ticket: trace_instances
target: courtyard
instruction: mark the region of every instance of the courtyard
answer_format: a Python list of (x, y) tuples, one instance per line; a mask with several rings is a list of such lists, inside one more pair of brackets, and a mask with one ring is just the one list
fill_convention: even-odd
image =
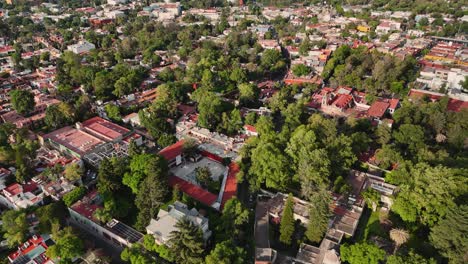
[(213, 181), (218, 182), (223, 179), (224, 174), (227, 169), (227, 167), (217, 162), (205, 157), (196, 162), (192, 162), (184, 160), (180, 165), (171, 168), (170, 172), (176, 176), (180, 178), (193, 184), (200, 185), (196, 179), (196, 169), (202, 167), (208, 167), (211, 173)]

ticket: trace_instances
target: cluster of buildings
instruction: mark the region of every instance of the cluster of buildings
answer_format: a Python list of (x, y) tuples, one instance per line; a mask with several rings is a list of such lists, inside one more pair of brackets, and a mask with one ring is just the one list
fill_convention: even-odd
[[(449, 95), (448, 111), (459, 111), (468, 108), (468, 97), (462, 84), (468, 76), (468, 57), (467, 40), (458, 38), (429, 37), (423, 27), (408, 28), (408, 21), (418, 22), (425, 17), (432, 23), (432, 18), (425, 15), (418, 15), (413, 19), (410, 12), (371, 11), (371, 17), (377, 24), (367, 23), (365, 19), (340, 15), (330, 6), (263, 7), (262, 17), (252, 14), (244, 5), (244, 1), (229, 1), (235, 5), (229, 12), (220, 8), (184, 8), (180, 2), (167, 1), (148, 4), (144, 1), (108, 0), (97, 6), (66, 9), (56, 4), (41, 3), (22, 15), (31, 18), (34, 23), (43, 24), (50, 20), (57, 22), (77, 15), (80, 21), (89, 23), (89, 27), (81, 28), (81, 34), (92, 31), (100, 35), (110, 34), (107, 25), (124, 19), (138, 9), (137, 15), (166, 24), (197, 25), (204, 23), (218, 24), (225, 14), (229, 26), (235, 26), (246, 20), (250, 21), (242, 33), (253, 33), (257, 45), (263, 50), (276, 50), (287, 56), (290, 63), (286, 74), (279, 79), (265, 80), (256, 84), (260, 90), (260, 102), (265, 103), (278, 91), (273, 82), (280, 81), (288, 85), (314, 85), (319, 88), (310, 96), (307, 106), (310, 111), (317, 111), (329, 116), (367, 118), (374, 124), (393, 126), (392, 116), (400, 105), (400, 98), (370, 98), (366, 93), (350, 87), (329, 87), (320, 76), (334, 51), (343, 44), (355, 48), (365, 46), (370, 52), (374, 50), (400, 58), (415, 57), (421, 69), (414, 88), (407, 94), (411, 101), (423, 97), (435, 102)], [(145, 63), (141, 54), (125, 61), (130, 67), (143, 66), (149, 70), (149, 75), (133, 93), (113, 101), (93, 103), (92, 108), (99, 116), (43, 134), (31, 132), (33, 139), (37, 137), (41, 145), (33, 162), (35, 176), (26, 182), (5, 184), (15, 172), (15, 168), (0, 168), (0, 203), (3, 207), (17, 210), (43, 205), (48, 197), (57, 201), (81, 184), (81, 180), (71, 181), (61, 173), (52, 177), (46, 174), (55, 166), (90, 165), (95, 170), (104, 158), (127, 156), (131, 141), (143, 146), (145, 132), (141, 125), (140, 115), (134, 112), (121, 118), (128, 127), (109, 121), (104, 108), (111, 103), (124, 108), (136, 106), (143, 108), (158, 96), (156, 85), (163, 82), (157, 78), (166, 69), (185, 69), (190, 64), (171, 51), (155, 50), (162, 62), (151, 66)], [(247, 137), (259, 135), (253, 125), (245, 125), (237, 136), (227, 136), (198, 126), (196, 106), (178, 104), (177, 109), (182, 117), (178, 120), (168, 120), (175, 128), (178, 142), (158, 151), (169, 163), (169, 184), (206, 206), (221, 211), (225, 202), (237, 194), (237, 180), (239, 152)], [(50, 59), (41, 61), (43, 68), (19, 71), (13, 56), (19, 49), (5, 38), (0, 38), (0, 120), (18, 127), (36, 130), (42, 127), (47, 107), (58, 104), (55, 60), (66, 50), (79, 55), (86, 55), (100, 45), (82, 36), (77, 37), (64, 36), (58, 31), (48, 28), (47, 38), (33, 35), (32, 43), (20, 44), (21, 60), (31, 60), (48, 52)], [(370, 187), (379, 192), (383, 208), (390, 208), (397, 188), (378, 176), (353, 170), (347, 179), (353, 191), (347, 195), (332, 194), (333, 201), (329, 208), (332, 213), (325, 236), (318, 246), (303, 244), (293, 261), (304, 264), (340, 264), (339, 246), (345, 236), (354, 236), (364, 208), (361, 192)], [(103, 223), (95, 217), (95, 212), (103, 208), (102, 198), (96, 191), (92, 191), (68, 208), (71, 222), (119, 247), (128, 247), (142, 240), (144, 234), (116, 219)], [(282, 193), (271, 194), (266, 192), (258, 199), (255, 214), (255, 263), (274, 263), (279, 256), (269, 242), (269, 227), (280, 222), (286, 198)], [(158, 245), (168, 245), (171, 232), (177, 230), (176, 223), (184, 217), (200, 228), (206, 243), (212, 235), (206, 211), (191, 208), (180, 202), (174, 202), (156, 216), (145, 229), (153, 237)], [(46, 235), (35, 235), (7, 257), (11, 263), (54, 264), (44, 253), (53, 241)], [(35, 109), (27, 115), (21, 115), (12, 108), (9, 92), (15, 89), (28, 90), (34, 94)], [(294, 218), (305, 225), (309, 222), (309, 202), (294, 197)], [(289, 25), (306, 28), (293, 34), (280, 34), (268, 22), (280, 18), (287, 19)], [(196, 169), (207, 166), (217, 187), (210, 190), (196, 178)], [(227, 29), (218, 36), (201, 36), (200, 40), (210, 39), (217, 43), (224, 43), (231, 29)], [(272, 112), (263, 106), (256, 109), (242, 108), (242, 115), (252, 112), (267, 116)], [(311, 72), (303, 76), (295, 76), (291, 68), (301, 64), (307, 66)], [(197, 143), (197, 153), (186, 154), (184, 144), (189, 138)], [(361, 12), (363, 6), (343, 6), (345, 12)], [(118, 38), (124, 39), (125, 27), (116, 27)], [(0, 10), (0, 18), (8, 17), (8, 10)], [(301, 51), (303, 42), (308, 42), (311, 46)], [(455, 21), (454, 17), (444, 16), (446, 22)]]
[[(344, 237), (353, 237), (356, 231), (365, 206), (365, 202), (361, 194), (365, 190), (370, 188), (376, 191), (380, 194), (381, 203), (386, 210), (390, 208), (393, 202), (392, 197), (399, 190), (396, 186), (386, 183), (383, 178), (372, 174), (351, 170), (349, 176), (345, 179), (351, 187), (350, 193), (345, 195), (332, 193), (332, 202), (330, 205), (331, 216), (328, 223), (328, 227), (324, 237), (318, 247), (306, 244), (301, 244), (296, 256), (290, 263), (313, 264), (340, 264), (339, 246)], [(278, 252), (270, 246), (269, 237), (269, 233), (270, 225), (279, 225), (284, 208), (287, 199), (287, 195), (280, 193), (273, 194), (263, 190), (263, 194), (259, 196), (255, 213), (255, 242), (256, 246), (255, 257), (255, 263), (261, 264), (266, 263), (277, 263), (278, 256)], [(310, 220), (309, 212), (310, 203), (294, 196), (293, 215), (294, 219), (306, 227)]]

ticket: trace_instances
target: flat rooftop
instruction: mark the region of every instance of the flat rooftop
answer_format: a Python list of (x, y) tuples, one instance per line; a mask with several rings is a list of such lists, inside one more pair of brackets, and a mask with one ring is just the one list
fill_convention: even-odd
[(85, 121), (81, 124), (86, 131), (92, 134), (105, 140), (113, 140), (117, 139), (130, 131), (130, 130), (123, 127), (114, 123), (108, 121), (100, 117), (95, 117)]
[(97, 146), (106, 142), (92, 135), (80, 130), (74, 128), (69, 126), (63, 128), (56, 130), (48, 134), (44, 135), (44, 139), (48, 139), (58, 144), (62, 145), (76, 153), (80, 155), (84, 155), (93, 149)]

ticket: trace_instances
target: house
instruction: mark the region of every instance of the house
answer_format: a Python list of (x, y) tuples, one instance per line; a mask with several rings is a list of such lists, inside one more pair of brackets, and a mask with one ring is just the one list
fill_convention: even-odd
[(246, 124), (243, 128), (244, 128), (244, 133), (249, 136), (258, 136), (258, 133), (255, 127), (251, 125)]
[(141, 125), (140, 119), (138, 113), (134, 113), (136, 112), (132, 113), (131, 113), (126, 116), (122, 118), (122, 120), (124, 123), (132, 125), (134, 127), (142, 126)]
[(33, 111), (27, 116), (21, 115), (14, 110), (5, 113), (0, 116), (3, 122), (7, 123), (11, 123), (15, 125), (19, 128), (26, 127), (33, 127), (41, 125), (45, 117), (45, 112), (48, 106), (54, 105), (60, 103), (60, 101), (51, 97), (39, 94), (34, 97), (35, 102), (35, 106)]
[(181, 140), (174, 144), (167, 147), (161, 150), (158, 154), (162, 156), (167, 160), (169, 167), (180, 165), (182, 163), (184, 142), (185, 141)]
[(90, 232), (103, 238), (103, 240), (116, 246), (121, 247), (129, 247), (136, 243), (140, 242), (143, 238), (143, 234), (126, 225), (118, 220), (114, 219), (106, 223), (99, 222), (94, 215), (97, 210), (103, 208), (101, 198), (97, 192), (98, 191), (92, 191), (84, 197), (68, 208), (70, 215), (70, 220), (77, 225)]
[(383, 118), (385, 114), (390, 106), (391, 105), (387, 102), (381, 101), (375, 101), (370, 107), (367, 111), (367, 113), (368, 117), (375, 121), (380, 122)]
[(8, 186), (2, 190), (2, 195), (0, 195), (0, 203), (5, 206), (9, 208), (17, 210), (20, 209), (24, 209), (31, 206), (37, 206), (43, 204), (44, 194), (38, 185), (34, 181), (30, 181), (24, 184), (14, 183)]
[(188, 209), (187, 205), (177, 201), (173, 205), (169, 205), (168, 210), (160, 209), (158, 215), (156, 219), (151, 219), (150, 224), (146, 228), (147, 233), (153, 235), (157, 244), (162, 245), (167, 245), (168, 241), (169, 241), (171, 232), (178, 230), (176, 226), (177, 222), (185, 218), (191, 221), (195, 225), (200, 228), (203, 234), (203, 239), (205, 243), (210, 237), (212, 233), (209, 229), (209, 220), (198, 212), (195, 208)]
[[(280, 223), (282, 214), (286, 201), (288, 197), (287, 195), (281, 193), (277, 193), (270, 199), (268, 203), (269, 209), (269, 214), (273, 221), (271, 222)], [(293, 207), (293, 215), (295, 220), (299, 220), (303, 224), (307, 224), (309, 221), (309, 203), (296, 197), (293, 197), (294, 206)]]
[(277, 40), (273, 40), (261, 39), (259, 41), (258, 39), (259, 46), (260, 44), (262, 48), (267, 49), (275, 49), (279, 51), (281, 51), (281, 48), (278, 41)]
[(383, 20), (376, 28), (376, 32), (382, 34), (387, 34), (391, 32), (392, 31), (397, 31), (401, 30), (401, 23), (389, 20)]
[(371, 27), (364, 25), (358, 25), (356, 29), (361, 32), (366, 33), (371, 31)]
[(80, 54), (89, 52), (90, 50), (95, 49), (95, 45), (87, 41), (83, 40), (82, 40), (75, 44), (71, 45), (67, 47), (67, 50), (71, 51), (76, 54)]
[(54, 244), (49, 235), (44, 235), (40, 236), (34, 235), (24, 243), (20, 245), (16, 251), (8, 255), (8, 259), (10, 263), (15, 264), (54, 264), (55, 262), (46, 256), (46, 251), (50, 245)]
[(112, 5), (116, 5), (123, 4), (127, 3), (127, 0), (107, 0), (107, 4)]

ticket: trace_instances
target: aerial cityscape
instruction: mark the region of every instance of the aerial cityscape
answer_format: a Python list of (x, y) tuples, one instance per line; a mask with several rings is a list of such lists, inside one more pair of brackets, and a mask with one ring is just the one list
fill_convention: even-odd
[(468, 0), (4, 0), (0, 2), (0, 264), (383, 264), (468, 264)]

